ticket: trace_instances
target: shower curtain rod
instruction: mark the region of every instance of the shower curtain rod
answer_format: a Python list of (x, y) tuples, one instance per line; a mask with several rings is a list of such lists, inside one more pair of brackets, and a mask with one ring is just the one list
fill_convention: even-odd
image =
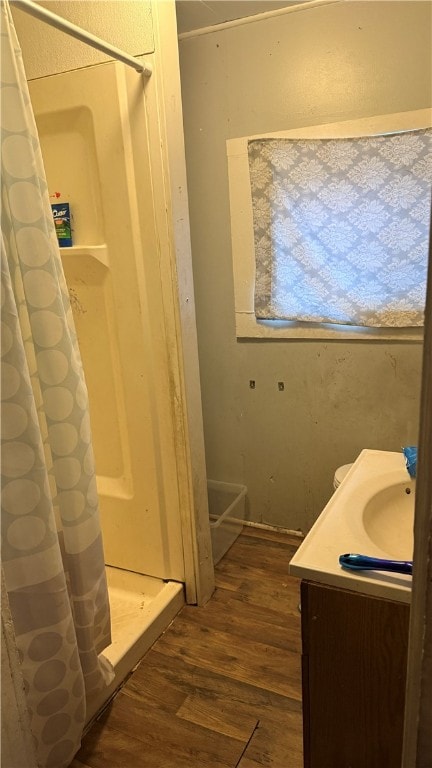
[(30, 0), (13, 0), (12, 5), (57, 29), (107, 54), (129, 66), (133, 67), (136, 71), (148, 77), (152, 74), (152, 69), (150, 65), (140, 61), (83, 29)]

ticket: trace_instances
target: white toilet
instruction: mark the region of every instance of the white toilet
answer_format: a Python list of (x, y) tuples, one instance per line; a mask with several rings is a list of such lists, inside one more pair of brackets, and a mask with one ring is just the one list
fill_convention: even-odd
[(334, 489), (337, 489), (346, 476), (349, 471), (353, 465), (352, 463), (343, 465), (336, 469), (334, 476), (333, 485)]

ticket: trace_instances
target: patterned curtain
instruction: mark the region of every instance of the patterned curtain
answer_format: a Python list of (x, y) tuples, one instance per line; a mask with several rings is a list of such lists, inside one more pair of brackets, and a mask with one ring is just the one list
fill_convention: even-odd
[(350, 139), (293, 140), (289, 139), (253, 140), (248, 143), (256, 263), (255, 312), (257, 318), (343, 324), (359, 326), (385, 326), (402, 327), (423, 325), (428, 251), (432, 172), (431, 129), (403, 133)]
[(62, 768), (70, 763), (79, 746), (86, 717), (86, 701), (110, 682), (114, 673), (100, 653), (110, 642), (110, 618), (98, 506), (86, 386), (54, 227), (37, 132), (20, 51), (7, 2), (1, 2), (1, 130), (2, 152), (1, 302), (2, 492), (2, 567), (25, 686), (31, 725), (39, 766)]

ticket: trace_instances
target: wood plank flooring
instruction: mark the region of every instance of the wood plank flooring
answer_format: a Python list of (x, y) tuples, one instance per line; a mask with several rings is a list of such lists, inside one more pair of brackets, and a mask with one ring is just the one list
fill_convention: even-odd
[(297, 537), (246, 527), (243, 532), (216, 568), (216, 592), (204, 607), (185, 606), (162, 636), (158, 639), (108, 707), (100, 716), (86, 736), (71, 768), (259, 768), (302, 768), (301, 662), (299, 598), (299, 582), (288, 574), (288, 563), (300, 542)]

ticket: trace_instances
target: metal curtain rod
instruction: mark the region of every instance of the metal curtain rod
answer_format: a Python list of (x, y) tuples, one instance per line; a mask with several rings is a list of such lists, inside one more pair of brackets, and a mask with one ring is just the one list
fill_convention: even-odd
[(136, 71), (143, 74), (148, 77), (152, 74), (152, 69), (150, 65), (140, 61), (119, 49), (113, 46), (83, 29), (30, 0), (13, 0), (13, 6), (17, 7), (21, 10), (71, 36), (105, 53), (129, 66), (133, 67)]

